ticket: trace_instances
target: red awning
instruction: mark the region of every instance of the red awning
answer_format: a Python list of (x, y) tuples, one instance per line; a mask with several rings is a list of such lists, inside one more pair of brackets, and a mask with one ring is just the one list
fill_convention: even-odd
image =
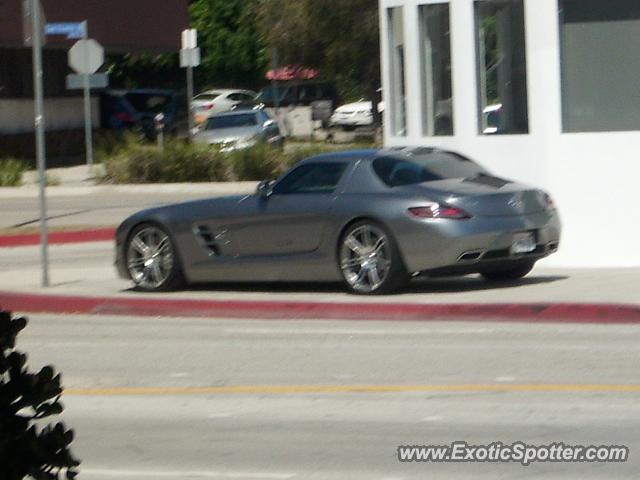
[(271, 70), (266, 73), (266, 78), (270, 80), (284, 81), (295, 80), (308, 80), (317, 77), (319, 73), (318, 70), (312, 68), (308, 68), (298, 65), (288, 65), (275, 70)]

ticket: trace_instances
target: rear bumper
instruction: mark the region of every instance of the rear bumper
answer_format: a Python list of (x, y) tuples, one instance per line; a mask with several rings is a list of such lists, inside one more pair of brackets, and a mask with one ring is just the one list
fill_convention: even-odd
[[(545, 212), (531, 215), (506, 217), (477, 217), (466, 220), (450, 220), (418, 221), (408, 219), (413, 225), (403, 228), (404, 234), (399, 235), (398, 241), (406, 266), (410, 272), (424, 272), (432, 274), (458, 274), (473, 273), (503, 263), (516, 263), (538, 260), (556, 252), (559, 248), (561, 231), (560, 220), (556, 212)], [(511, 248), (514, 232), (535, 231), (536, 241), (536, 249), (532, 252), (524, 254), (511, 254)]]

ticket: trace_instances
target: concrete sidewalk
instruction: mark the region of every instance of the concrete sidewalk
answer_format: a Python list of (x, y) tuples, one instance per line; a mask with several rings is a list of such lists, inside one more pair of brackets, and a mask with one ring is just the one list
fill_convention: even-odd
[[(545, 268), (543, 261), (527, 278), (517, 282), (489, 283), (476, 276), (436, 279), (417, 279), (405, 290), (393, 295), (369, 297), (348, 295), (340, 284), (284, 283), (213, 284), (193, 286), (183, 291), (158, 294), (148, 294), (132, 291), (130, 282), (117, 278), (113, 264), (113, 242), (97, 242), (84, 244), (51, 246), (51, 287), (45, 288), (40, 287), (40, 267), (37, 246), (0, 249), (0, 291), (19, 294), (64, 296), (77, 298), (137, 300), (141, 300), (148, 307), (148, 302), (172, 302), (174, 308), (190, 309), (188, 302), (229, 302), (237, 306), (242, 302), (280, 302), (280, 307), (300, 313), (305, 307), (310, 308), (318, 304), (347, 304), (363, 306), (402, 305), (405, 313), (412, 306), (475, 306), (466, 313), (480, 312), (484, 316), (502, 316), (496, 306), (526, 306), (535, 313), (535, 305), (546, 308), (551, 305), (609, 305), (612, 309), (629, 307), (635, 310), (640, 321), (640, 297), (637, 292), (640, 281), (640, 269), (565, 269)], [(587, 314), (583, 308), (573, 311), (573, 317)], [(255, 308), (262, 308), (266, 305), (256, 304)], [(433, 313), (448, 311), (435, 309)], [(514, 311), (515, 317), (522, 314)], [(207, 308), (203, 305), (196, 308)]]

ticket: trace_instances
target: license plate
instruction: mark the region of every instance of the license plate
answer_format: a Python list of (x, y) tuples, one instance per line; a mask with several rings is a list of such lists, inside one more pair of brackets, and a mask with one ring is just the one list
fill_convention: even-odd
[(536, 243), (535, 236), (533, 232), (514, 233), (512, 242), (511, 251), (512, 254), (522, 254), (529, 253), (533, 252), (536, 248)]

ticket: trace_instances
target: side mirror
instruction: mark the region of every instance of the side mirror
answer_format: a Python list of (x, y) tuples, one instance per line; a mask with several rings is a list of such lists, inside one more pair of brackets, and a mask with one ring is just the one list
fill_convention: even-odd
[(273, 183), (275, 182), (268, 180), (262, 180), (258, 185), (256, 190), (256, 194), (261, 198), (266, 199), (271, 195), (272, 191)]

